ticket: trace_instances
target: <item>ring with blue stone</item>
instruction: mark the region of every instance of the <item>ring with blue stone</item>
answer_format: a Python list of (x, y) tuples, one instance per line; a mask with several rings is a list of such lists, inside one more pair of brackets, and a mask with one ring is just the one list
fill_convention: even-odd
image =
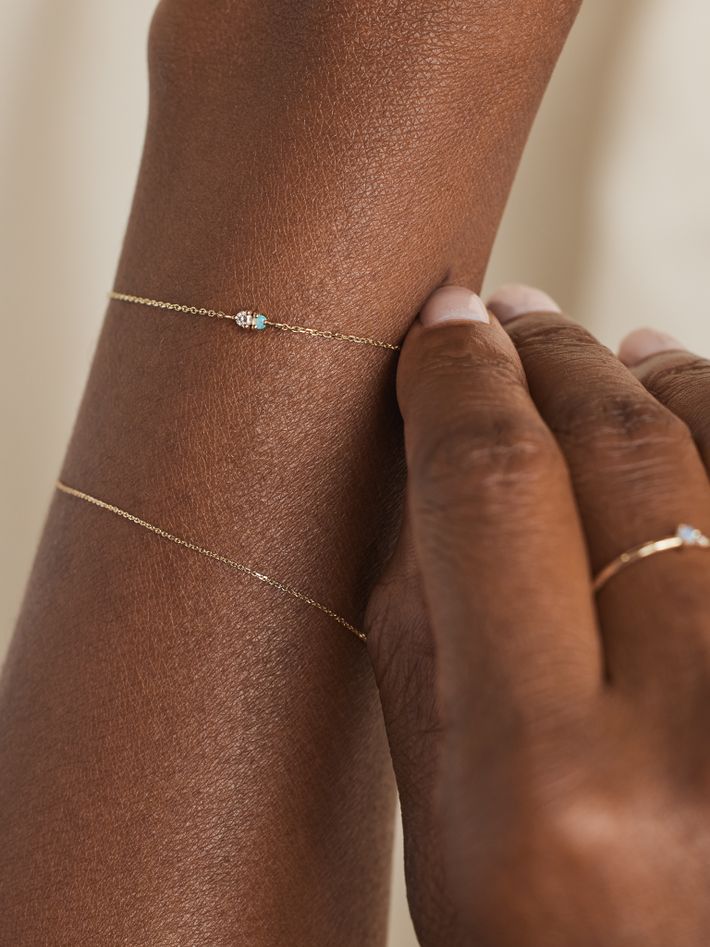
[(693, 547), (701, 549), (710, 549), (710, 538), (699, 529), (691, 525), (684, 523), (678, 526), (674, 534), (654, 541), (643, 543), (624, 552), (601, 570), (595, 578), (593, 584), (593, 589), (595, 593), (600, 591), (603, 586), (626, 566), (662, 552), (685, 547)]

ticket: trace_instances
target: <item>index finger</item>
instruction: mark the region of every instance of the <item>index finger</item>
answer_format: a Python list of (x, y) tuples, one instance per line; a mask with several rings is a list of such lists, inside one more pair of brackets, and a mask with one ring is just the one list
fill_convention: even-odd
[(601, 689), (602, 665), (584, 541), (565, 462), (555, 441), (529, 397), (518, 355), (506, 334), (473, 293), (458, 287), (445, 287), (432, 296), (406, 340), (398, 368), (398, 395), (405, 424), (409, 506), (413, 538), (436, 644), (440, 690), (445, 716), (475, 717), (480, 728), (504, 717), (542, 725), (579, 710)]

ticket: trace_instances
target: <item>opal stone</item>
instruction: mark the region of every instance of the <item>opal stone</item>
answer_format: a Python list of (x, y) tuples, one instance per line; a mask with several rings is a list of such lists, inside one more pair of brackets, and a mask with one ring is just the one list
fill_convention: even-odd
[(701, 544), (704, 538), (701, 532), (697, 529), (687, 524), (681, 524), (677, 530), (677, 535), (685, 544), (692, 545)]

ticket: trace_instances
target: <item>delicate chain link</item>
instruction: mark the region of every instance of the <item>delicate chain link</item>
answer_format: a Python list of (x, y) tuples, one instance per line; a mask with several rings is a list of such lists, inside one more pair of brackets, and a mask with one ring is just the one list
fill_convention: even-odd
[[(400, 346), (389, 342), (355, 335), (350, 335), (331, 330), (322, 330), (314, 328), (278, 322), (265, 318), (265, 326), (284, 331), (331, 340), (371, 346), (393, 351), (400, 351)], [(108, 297), (114, 300), (167, 310), (219, 319), (223, 319), (239, 322), (239, 314), (231, 314), (218, 310), (163, 301), (129, 294), (111, 290)]]
[(217, 310), (184, 305), (147, 298), (119, 292), (112, 290), (109, 294), (110, 299), (162, 309), (182, 312), (188, 314), (201, 315), (209, 317), (236, 321), (236, 315), (230, 314)]
[[(270, 577), (244, 564), (237, 562), (188, 540), (183, 539), (116, 506), (70, 486), (57, 480), (56, 487), (59, 491), (110, 512), (166, 540), (217, 562), (260, 581), (273, 588), (288, 595), (321, 612), (336, 622), (362, 641), (368, 640), (366, 634), (358, 629), (327, 606), (319, 602), (308, 595), (288, 585)], [(167, 304), (163, 308), (175, 308)], [(218, 318), (223, 315), (214, 313)]]
[(400, 351), (400, 346), (383, 341), (362, 337), (340, 333), (334, 330), (320, 330), (312, 328), (275, 322), (268, 319), (266, 325), (281, 330), (301, 334), (316, 336), (322, 338), (378, 347), (394, 351)]
[[(146, 529), (158, 536), (254, 578), (322, 612), (361, 640), (366, 640), (366, 635), (331, 609), (304, 593), (292, 587), (222, 555), (176, 536), (115, 506), (58, 481), (57, 486), (58, 490), (108, 511)], [(244, 324), (240, 317), (258, 315), (250, 312), (233, 314), (210, 308), (193, 306), (114, 291), (109, 292), (109, 297), (114, 300), (166, 310), (232, 321), (240, 325)], [(399, 345), (365, 337), (341, 333), (334, 330), (324, 330), (272, 321), (260, 315), (265, 326), (283, 331), (331, 340), (371, 346), (393, 351), (400, 351)]]

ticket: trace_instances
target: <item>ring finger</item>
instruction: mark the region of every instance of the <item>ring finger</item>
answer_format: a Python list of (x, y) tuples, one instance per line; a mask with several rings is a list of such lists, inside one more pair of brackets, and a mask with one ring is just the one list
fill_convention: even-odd
[[(710, 534), (710, 492), (706, 473), (686, 424), (651, 395), (620, 361), (580, 326), (567, 319), (545, 293), (511, 286), (490, 299), (489, 307), (508, 330), (519, 352), (534, 401), (559, 443), (568, 464), (588, 544), (591, 567), (594, 576), (628, 549), (672, 535), (683, 522)], [(659, 679), (673, 688), (663, 687), (663, 695), (689, 693), (700, 678), (704, 685), (710, 665), (710, 628), (706, 596), (710, 570), (710, 555), (702, 550), (684, 550), (660, 554), (623, 569), (598, 591), (597, 601), (608, 673), (614, 684), (658, 698)]]

